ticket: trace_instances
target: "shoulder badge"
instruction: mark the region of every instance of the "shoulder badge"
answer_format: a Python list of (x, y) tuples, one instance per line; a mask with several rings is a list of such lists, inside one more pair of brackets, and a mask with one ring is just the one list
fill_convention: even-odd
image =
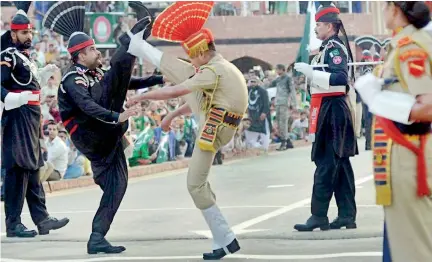
[(413, 76), (416, 77), (421, 77), (425, 72), (425, 59), (416, 59), (418, 60), (409, 61), (408, 64), (409, 73)]
[(407, 45), (413, 43), (413, 41), (411, 37), (409, 36), (405, 36), (407, 37), (404, 37), (399, 40), (398, 41), (398, 47), (402, 47)]
[(399, 56), (399, 59), (403, 62), (410, 58), (416, 58), (420, 59), (425, 60), (428, 58), (428, 54), (425, 50), (421, 49), (412, 49), (414, 50), (410, 50), (406, 51)]

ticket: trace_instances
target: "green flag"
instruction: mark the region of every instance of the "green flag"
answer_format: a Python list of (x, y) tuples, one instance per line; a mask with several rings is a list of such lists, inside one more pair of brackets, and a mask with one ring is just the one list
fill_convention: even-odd
[(150, 158), (149, 151), (149, 141), (154, 137), (154, 133), (153, 129), (149, 126), (147, 126), (138, 136), (134, 144), (134, 147), (132, 157), (127, 160), (129, 160), (129, 164), (131, 167), (139, 165), (138, 159), (139, 160), (144, 159), (148, 159)]
[(158, 147), (158, 153), (156, 163), (162, 163), (167, 161), (168, 160), (169, 148), (169, 132), (167, 132), (161, 131), (160, 141)]
[(296, 58), (296, 62), (300, 62), (309, 63), (310, 52), (314, 50), (319, 48), (321, 44), (321, 41), (317, 39), (314, 31), (315, 25), (315, 15), (316, 13), (314, 1), (309, 1), (308, 6), (303, 34), (303, 36), (298, 53)]

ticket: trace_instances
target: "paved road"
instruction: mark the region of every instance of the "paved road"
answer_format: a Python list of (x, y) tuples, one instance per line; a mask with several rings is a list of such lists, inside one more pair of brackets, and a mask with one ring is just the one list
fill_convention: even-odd
[[(238, 254), (225, 258), (230, 261), (328, 261), (371, 262), (380, 261), (381, 251), (383, 214), (381, 208), (374, 205), (374, 196), (371, 172), (371, 152), (363, 152), (352, 160), (357, 182), (358, 229), (303, 233), (294, 232), (292, 228), (295, 223), (302, 222), (310, 216), (310, 198), (314, 167), (310, 160), (310, 147), (306, 147), (244, 160), (235, 161), (213, 168), (211, 182), (218, 197), (218, 203), (238, 236), (242, 249)], [(55, 193), (48, 196), (47, 202), (50, 213), (58, 217), (68, 216), (72, 221), (66, 228), (32, 239), (19, 239), (2, 237), (2, 261), (8, 262), (29, 261), (75, 261), (79, 262), (114, 261), (201, 261), (202, 252), (211, 250), (211, 240), (205, 238), (208, 234), (207, 227), (199, 211), (195, 209), (186, 188), (186, 169), (132, 180), (118, 214), (107, 238), (114, 244), (125, 244), (127, 251), (119, 255), (104, 255), (90, 256), (86, 254), (86, 245), (91, 227), (91, 221), (102, 193), (95, 187)], [(24, 209), (23, 222), (29, 227), (33, 227), (27, 209)], [(338, 212), (333, 201), (328, 218), (333, 219)]]

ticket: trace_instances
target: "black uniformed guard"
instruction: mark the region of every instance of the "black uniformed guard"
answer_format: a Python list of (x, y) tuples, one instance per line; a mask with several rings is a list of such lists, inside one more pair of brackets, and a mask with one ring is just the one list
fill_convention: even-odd
[[(329, 67), (314, 68), (306, 63), (295, 63), (295, 70), (305, 74), (310, 81), (312, 98), (311, 103), (311, 115), (310, 132), (313, 143), (312, 152), (312, 159), (317, 167), (314, 176), (314, 182), (311, 205), (311, 211), (312, 215), (305, 224), (298, 224), (293, 227), (299, 231), (311, 231), (316, 228), (323, 230), (333, 229), (348, 228), (356, 228), (355, 218), (356, 214), (354, 175), (349, 158), (358, 153), (356, 138), (354, 132), (354, 124), (347, 94), (349, 90), (349, 71), (347, 63), (353, 60), (344, 28), (342, 22), (338, 17), (339, 11), (333, 4), (323, 4), (316, 13), (316, 33), (318, 38), (323, 41), (319, 53), (312, 61), (312, 65), (325, 64)], [(334, 192), (338, 209), (338, 216), (330, 225), (327, 215), (330, 201)], [(338, 37), (339, 31), (343, 32), (345, 43)]]
[(45, 193), (39, 178), (38, 169), (44, 165), (39, 139), (41, 135), (40, 123), (41, 113), (39, 98), (41, 80), (46, 80), (52, 75), (54, 67), (49, 66), (39, 71), (36, 65), (30, 61), (28, 50), (31, 46), (32, 36), (32, 27), (26, 13), (31, 2), (17, 3), (17, 7), (21, 7), (25, 10), (19, 10), (13, 18), (11, 24), (11, 30), (4, 33), (1, 38), (2, 42), (1, 61), (1, 100), (5, 106), (5, 110), (2, 115), (2, 168), (6, 169), (5, 184), (5, 205), (6, 233), (7, 237), (33, 237), (37, 235), (36, 230), (28, 230), (21, 222), (21, 214), (25, 198), (27, 201), (32, 220), (37, 226), (39, 234), (48, 234), (50, 230), (58, 229), (64, 226), (70, 221), (66, 218), (58, 220), (49, 216), (45, 203)]
[[(76, 148), (88, 158), (91, 162), (95, 183), (99, 185), (103, 192), (102, 198), (92, 224), (92, 233), (87, 245), (88, 254), (105, 253), (120, 253), (126, 249), (122, 246), (112, 246), (105, 238), (126, 191), (128, 178), (127, 164), (124, 152), (127, 140), (123, 137), (128, 128), (128, 118), (138, 113), (137, 109), (131, 108), (123, 110), (127, 90), (147, 87), (163, 83), (162, 76), (140, 79), (130, 79), (136, 57), (127, 52), (129, 45), (135, 44), (129, 36), (144, 31), (143, 37), (147, 38), (151, 31), (150, 16), (141, 19), (131, 30), (120, 37), (121, 46), (117, 50), (110, 61), (111, 67), (107, 72), (100, 69), (101, 61), (101, 53), (97, 50), (93, 38), (82, 32), (84, 24), (70, 21), (71, 17), (85, 18), (85, 2), (66, 1), (55, 4), (46, 15), (43, 25), (69, 38), (68, 50), (71, 55), (73, 64), (63, 75), (58, 94), (60, 113), (65, 127), (69, 133)], [(141, 8), (146, 8), (141, 4)], [(140, 14), (142, 10), (136, 12)]]

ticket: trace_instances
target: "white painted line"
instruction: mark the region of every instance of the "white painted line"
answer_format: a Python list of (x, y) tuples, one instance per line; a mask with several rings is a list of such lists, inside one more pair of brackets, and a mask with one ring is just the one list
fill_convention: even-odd
[[(236, 235), (238, 235), (250, 233), (257, 232), (267, 231), (270, 229), (247, 229), (243, 230), (233, 230)], [(201, 235), (209, 239), (212, 239), (212, 234), (210, 230), (200, 230), (196, 231), (189, 231), (196, 234)]]
[(266, 187), (268, 188), (278, 188), (289, 187), (293, 187), (294, 185), (289, 184), (287, 185), (270, 185)]
[[(290, 211), (296, 209), (305, 205), (310, 204), (310, 197), (307, 198), (292, 204), (285, 207), (280, 208), (276, 210), (257, 217), (246, 221), (232, 227), (233, 230), (244, 230), (249, 227), (267, 220), (277, 216), (281, 215)], [(355, 184), (358, 185), (362, 184), (369, 181), (370, 180), (374, 178), (372, 177), (374, 176), (370, 175), (356, 180)]]
[[(227, 256), (226, 258), (241, 259), (270, 260), (307, 260), (316, 259), (331, 258), (354, 257), (381, 257), (383, 252), (348, 252), (346, 253), (318, 254), (312, 255), (259, 255), (235, 254)], [(179, 260), (198, 259), (202, 259), (202, 256), (171, 256), (149, 257), (135, 257), (113, 256), (105, 256), (107, 257), (86, 258), (82, 259), (50, 260), (28, 260), (20, 259), (2, 258), (2, 261), (7, 262), (39, 262), (43, 261), (48, 262), (92, 262), (117, 261), (131, 261), (154, 260)]]

